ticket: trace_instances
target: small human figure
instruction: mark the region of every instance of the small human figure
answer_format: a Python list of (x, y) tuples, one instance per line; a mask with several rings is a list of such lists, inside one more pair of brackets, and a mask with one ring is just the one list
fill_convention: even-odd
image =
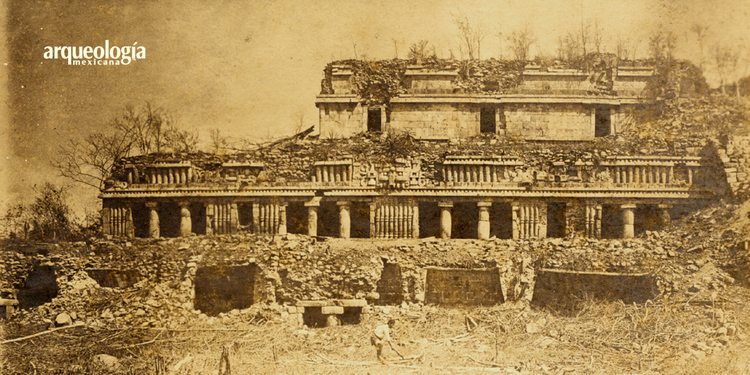
[(400, 355), (395, 349), (392, 344), (390, 335), (390, 331), (395, 325), (395, 319), (390, 319), (386, 325), (381, 325), (376, 327), (371, 338), (371, 343), (376, 347), (378, 360), (384, 362), (385, 358), (383, 355), (383, 348), (386, 342), (391, 348), (395, 352)]

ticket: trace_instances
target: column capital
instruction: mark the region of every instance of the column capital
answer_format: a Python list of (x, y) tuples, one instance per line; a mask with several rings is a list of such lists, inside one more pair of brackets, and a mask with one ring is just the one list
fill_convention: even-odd
[(321, 198), (322, 197), (313, 197), (309, 202), (305, 202), (304, 205), (308, 207), (316, 207), (320, 206)]
[(158, 202), (146, 202), (145, 205), (148, 209), (149, 208), (153, 209), (158, 208)]
[(453, 202), (451, 201), (439, 201), (438, 204), (439, 207), (444, 208), (452, 208), (453, 206)]
[(673, 208), (673, 205), (667, 204), (659, 204), (656, 206), (660, 209), (666, 209), (668, 210)]
[(492, 206), (492, 202), (490, 201), (479, 201), (481, 202), (477, 202), (477, 206), (481, 208), (482, 207), (490, 207)]
[(624, 205), (620, 205), (620, 209), (636, 209), (637, 207), (637, 205), (635, 204), (622, 204)]
[(349, 206), (351, 202), (349, 201), (337, 201), (336, 204), (341, 207), (342, 206)]
[(189, 201), (179, 201), (178, 204), (180, 207), (186, 207), (191, 205), (191, 202)]

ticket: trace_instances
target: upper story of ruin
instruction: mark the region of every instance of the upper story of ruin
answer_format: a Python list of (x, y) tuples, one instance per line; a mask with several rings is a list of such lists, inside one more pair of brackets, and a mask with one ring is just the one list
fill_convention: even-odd
[(407, 132), (418, 139), (437, 140), (472, 137), (483, 134), (494, 134), (529, 140), (584, 141), (616, 133), (630, 121), (629, 112), (634, 106), (646, 102), (645, 91), (655, 69), (650, 66), (618, 66), (617, 61), (599, 59), (587, 72), (575, 69), (549, 68), (531, 64), (524, 67), (494, 60), (469, 67), (456, 63), (446, 63), (438, 66), (408, 65), (390, 69), (386, 77), (360, 72), (375, 69), (364, 65), (380, 62), (353, 62), (328, 65), (321, 94), (317, 96), (316, 105), (319, 109), (319, 132), (322, 137), (345, 138), (366, 131)]

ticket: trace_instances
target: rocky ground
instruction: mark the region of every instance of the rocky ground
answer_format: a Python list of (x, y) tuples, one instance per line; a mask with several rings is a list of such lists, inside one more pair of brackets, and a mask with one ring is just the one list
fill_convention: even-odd
[[(373, 242), (362, 240), (325, 240), (293, 235), (282, 238), (243, 235), (157, 240), (94, 239), (79, 243), (6, 245), (2, 253), (3, 287), (8, 287), (35, 263), (58, 266), (57, 295), (48, 302), (16, 313), (2, 325), (2, 374), (147, 373), (217, 374), (223, 356), (236, 373), (552, 373), (687, 373), (747, 373), (750, 369), (747, 337), (750, 315), (744, 308), (750, 294), (747, 289), (749, 204), (717, 202), (675, 220), (669, 230), (645, 233), (633, 240), (548, 239), (540, 241), (423, 239)], [(297, 299), (370, 298), (380, 275), (383, 258), (401, 264), (405, 278), (418, 279), (424, 266), (477, 268), (496, 267), (501, 271), (506, 303), (491, 307), (443, 307), (424, 304), (419, 285), (412, 284), (401, 306), (368, 306), (360, 324), (323, 328), (300, 327), (289, 313)], [(540, 268), (586, 271), (646, 273), (655, 276), (658, 295), (645, 303), (632, 305), (577, 295), (558, 305), (531, 304), (517, 286)], [(194, 308), (194, 283), (197, 267), (215, 265), (218, 261), (240, 265), (252, 262), (267, 270), (256, 277), (256, 290), (265, 290), (254, 306), (210, 316)], [(370, 331), (390, 317), (398, 318), (396, 349), (408, 359), (402, 361), (392, 351), (390, 363), (379, 364), (369, 343)], [(137, 270), (142, 277), (137, 283), (123, 288), (101, 286), (83, 269), (119, 266)], [(257, 286), (277, 283), (269, 290)]]

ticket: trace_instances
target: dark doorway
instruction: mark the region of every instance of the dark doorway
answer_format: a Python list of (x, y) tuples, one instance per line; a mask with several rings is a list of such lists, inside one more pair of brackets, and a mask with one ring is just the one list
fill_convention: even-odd
[(659, 210), (657, 205), (638, 205), (634, 212), (634, 232), (636, 236), (647, 231), (654, 231), (660, 229), (660, 223)]
[(256, 264), (241, 266), (225, 266), (221, 265), (209, 267), (198, 268), (195, 281), (195, 308), (210, 316), (214, 316), (235, 309), (242, 309), (250, 307), (253, 303), (254, 293), (254, 280), (256, 269)]
[(493, 236), (499, 239), (512, 239), (512, 209), (510, 203), (494, 203), (490, 208), (490, 236)]
[(622, 238), (622, 216), (618, 205), (604, 204), (606, 205), (602, 205), (601, 234), (602, 238), (609, 239)]
[(383, 305), (400, 305), (403, 300), (402, 275), (400, 265), (397, 263), (387, 262), (386, 260), (380, 279), (377, 283), (377, 288), (376, 290), (379, 295), (379, 298), (376, 302), (376, 304)]
[(419, 238), (436, 237), (440, 237), (440, 210), (436, 202), (418, 202), (419, 214)]
[(290, 202), (287, 207), (287, 229), (288, 233), (299, 234), (308, 234), (308, 215), (307, 208), (305, 207), (303, 202)]
[(350, 226), (351, 230), (350, 235), (351, 238), (370, 238), (370, 210), (368, 202), (352, 202), (350, 208)]
[(253, 232), (253, 203), (244, 203), (242, 204), (238, 204), (238, 216), (240, 231)]
[(381, 108), (376, 108), (374, 109), (368, 109), (367, 124), (368, 128), (368, 132), (382, 132), (382, 113)]
[(451, 237), (459, 239), (476, 239), (478, 236), (478, 208), (476, 202), (458, 202), (454, 204), (451, 217), (452, 223)]
[(336, 202), (321, 202), (321, 203), (318, 209), (318, 217), (317, 236), (339, 237), (339, 211)]
[(34, 260), (32, 270), (25, 279), (22, 286), (17, 293), (17, 297), (19, 304), (19, 308), (24, 309), (39, 306), (50, 301), (57, 296), (59, 289), (56, 279), (56, 274), (53, 266), (43, 265), (38, 260)]
[(174, 202), (170, 202), (159, 206), (160, 233), (161, 237), (179, 237), (180, 233), (181, 209), (178, 204)]
[(132, 209), (133, 222), (134, 230), (134, 236), (140, 238), (147, 238), (149, 234), (149, 222), (150, 210), (143, 204), (134, 204), (131, 209)]
[(611, 127), (610, 110), (608, 109), (598, 108), (600, 109), (595, 109), (595, 137), (603, 137), (611, 134)]
[(554, 238), (563, 238), (566, 234), (566, 203), (549, 203), (547, 213), (547, 237)]
[(480, 133), (496, 133), (496, 127), (495, 108), (480, 108)]
[(206, 235), (206, 211), (204, 203), (192, 203), (190, 206), (192, 232), (198, 235)]

